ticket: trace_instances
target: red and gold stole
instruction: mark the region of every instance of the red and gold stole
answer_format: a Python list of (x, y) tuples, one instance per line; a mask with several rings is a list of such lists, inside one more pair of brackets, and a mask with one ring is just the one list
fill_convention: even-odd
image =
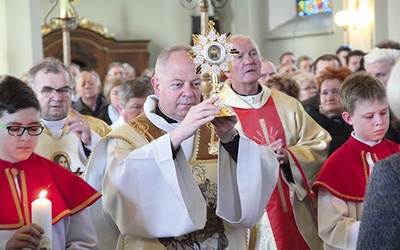
[[(277, 186), (271, 196), (266, 208), (271, 225), (275, 240), (278, 249), (308, 249), (307, 243), (305, 242), (296, 225), (292, 206), (290, 200), (290, 193), (289, 188), (282, 176), (282, 171), (280, 173)], [(268, 145), (281, 138), (283, 142), (283, 147), (286, 147), (285, 133), (276, 106), (271, 95), (265, 105), (258, 109), (244, 109), (232, 107), (238, 116), (244, 132), (252, 140), (261, 145)]]

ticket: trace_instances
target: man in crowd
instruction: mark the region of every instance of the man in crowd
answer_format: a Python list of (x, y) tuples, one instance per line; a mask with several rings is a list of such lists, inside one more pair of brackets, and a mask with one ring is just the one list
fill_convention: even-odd
[(312, 67), (312, 72), (314, 73), (315, 77), (318, 77), (321, 71), (322, 72), (326, 67), (330, 66), (334, 66), (338, 67), (342, 66), (340, 59), (335, 55), (331, 54), (324, 54), (316, 59), (313, 64)]
[(135, 67), (128, 63), (123, 63), (122, 65), (125, 71), (126, 75), (126, 80), (131, 80), (136, 77), (136, 71)]
[(293, 52), (286, 52), (282, 54), (281, 54), (279, 62), (279, 66), (284, 65), (282, 64), (288, 63), (297, 64), (297, 58)]
[(261, 73), (260, 80), (259, 78), (260, 83), (265, 85), (267, 81), (272, 75), (277, 74), (277, 69), (275, 65), (270, 61), (265, 58), (261, 58)]
[(352, 51), (352, 49), (351, 47), (346, 45), (342, 45), (336, 50), (335, 55), (340, 59), (342, 66), (347, 66), (347, 58), (348, 54)]
[(122, 84), (118, 94), (118, 107), (120, 116), (118, 120), (111, 125), (111, 128), (114, 129), (123, 124), (130, 121), (137, 116), (143, 112), (143, 107), (146, 100), (147, 96), (154, 94), (150, 79), (146, 77), (138, 77), (127, 81)]
[(124, 67), (123, 64), (122, 64), (118, 62), (112, 62), (108, 67), (106, 76), (105, 77), (104, 84), (107, 84), (108, 81), (113, 78), (118, 77), (123, 79), (126, 80), (126, 72)]
[(314, 204), (309, 195), (310, 188), (327, 156), (329, 145), (331, 139), (330, 135), (311, 118), (304, 110), (302, 106), (297, 100), (278, 91), (269, 89), (258, 82), (260, 76), (261, 62), (258, 47), (249, 37), (239, 35), (231, 38), (230, 41), (239, 52), (232, 62), (231, 71), (226, 73), (228, 78), (219, 94), (221, 102), (235, 111), (239, 119), (240, 126), (248, 137), (262, 145), (271, 145), (279, 140), (283, 145), (276, 150), (277, 156), (280, 163), (280, 173), (277, 186), (268, 203), (266, 209), (267, 213), (253, 230), (250, 239), (250, 249), (257, 249), (298, 249), (321, 249), (322, 245), (317, 232)]
[(365, 70), (364, 65), (364, 61), (363, 56), (364, 58), (365, 54), (363, 51), (359, 50), (354, 50), (350, 52), (349, 53), (346, 59), (346, 64), (347, 66), (352, 72), (363, 71)]
[(108, 114), (108, 104), (105, 97), (101, 92), (102, 91), (101, 82), (99, 77), (97, 73), (93, 70), (88, 69), (84, 69), (76, 78), (76, 91), (80, 97), (72, 106), (76, 110), (81, 114), (98, 118), (104, 121), (109, 125), (113, 124)]

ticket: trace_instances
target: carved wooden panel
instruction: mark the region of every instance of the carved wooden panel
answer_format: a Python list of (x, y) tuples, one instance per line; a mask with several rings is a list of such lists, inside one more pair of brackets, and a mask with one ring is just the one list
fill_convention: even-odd
[[(129, 63), (136, 68), (136, 74), (139, 75), (144, 69), (148, 67), (148, 60), (149, 56), (148, 47), (149, 40), (139, 40), (119, 41), (109, 37), (102, 35), (91, 30), (80, 27), (77, 28), (70, 31), (71, 53), (71, 61), (78, 64), (83, 67), (90, 67), (96, 70), (102, 80), (104, 80), (108, 65), (113, 62)], [(43, 41), (44, 57), (54, 57), (63, 61), (62, 35), (62, 31), (60, 30), (55, 30), (43, 35)]]

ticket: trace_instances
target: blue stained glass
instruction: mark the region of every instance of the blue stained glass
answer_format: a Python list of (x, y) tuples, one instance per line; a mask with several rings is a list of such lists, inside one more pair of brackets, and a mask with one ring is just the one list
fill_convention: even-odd
[(296, 0), (297, 2), (297, 15), (300, 16), (306, 16), (318, 14), (323, 13), (331, 13), (333, 10), (333, 0)]

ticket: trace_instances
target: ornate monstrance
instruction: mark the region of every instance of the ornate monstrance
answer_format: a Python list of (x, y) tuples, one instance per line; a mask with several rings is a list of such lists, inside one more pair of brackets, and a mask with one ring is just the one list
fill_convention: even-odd
[[(231, 62), (238, 52), (229, 41), (229, 34), (219, 34), (214, 27), (215, 23), (213, 21), (209, 21), (209, 27), (205, 36), (198, 34), (192, 34), (192, 37), (194, 45), (189, 53), (196, 66), (196, 74), (208, 75), (211, 76), (212, 82), (211, 81), (212, 86), (211, 95), (214, 96), (219, 93), (218, 84), (218, 76), (221, 71), (229, 71)], [(229, 116), (233, 116), (236, 114), (225, 107), (223, 107), (218, 117)], [(218, 101), (216, 104), (221, 105)]]

